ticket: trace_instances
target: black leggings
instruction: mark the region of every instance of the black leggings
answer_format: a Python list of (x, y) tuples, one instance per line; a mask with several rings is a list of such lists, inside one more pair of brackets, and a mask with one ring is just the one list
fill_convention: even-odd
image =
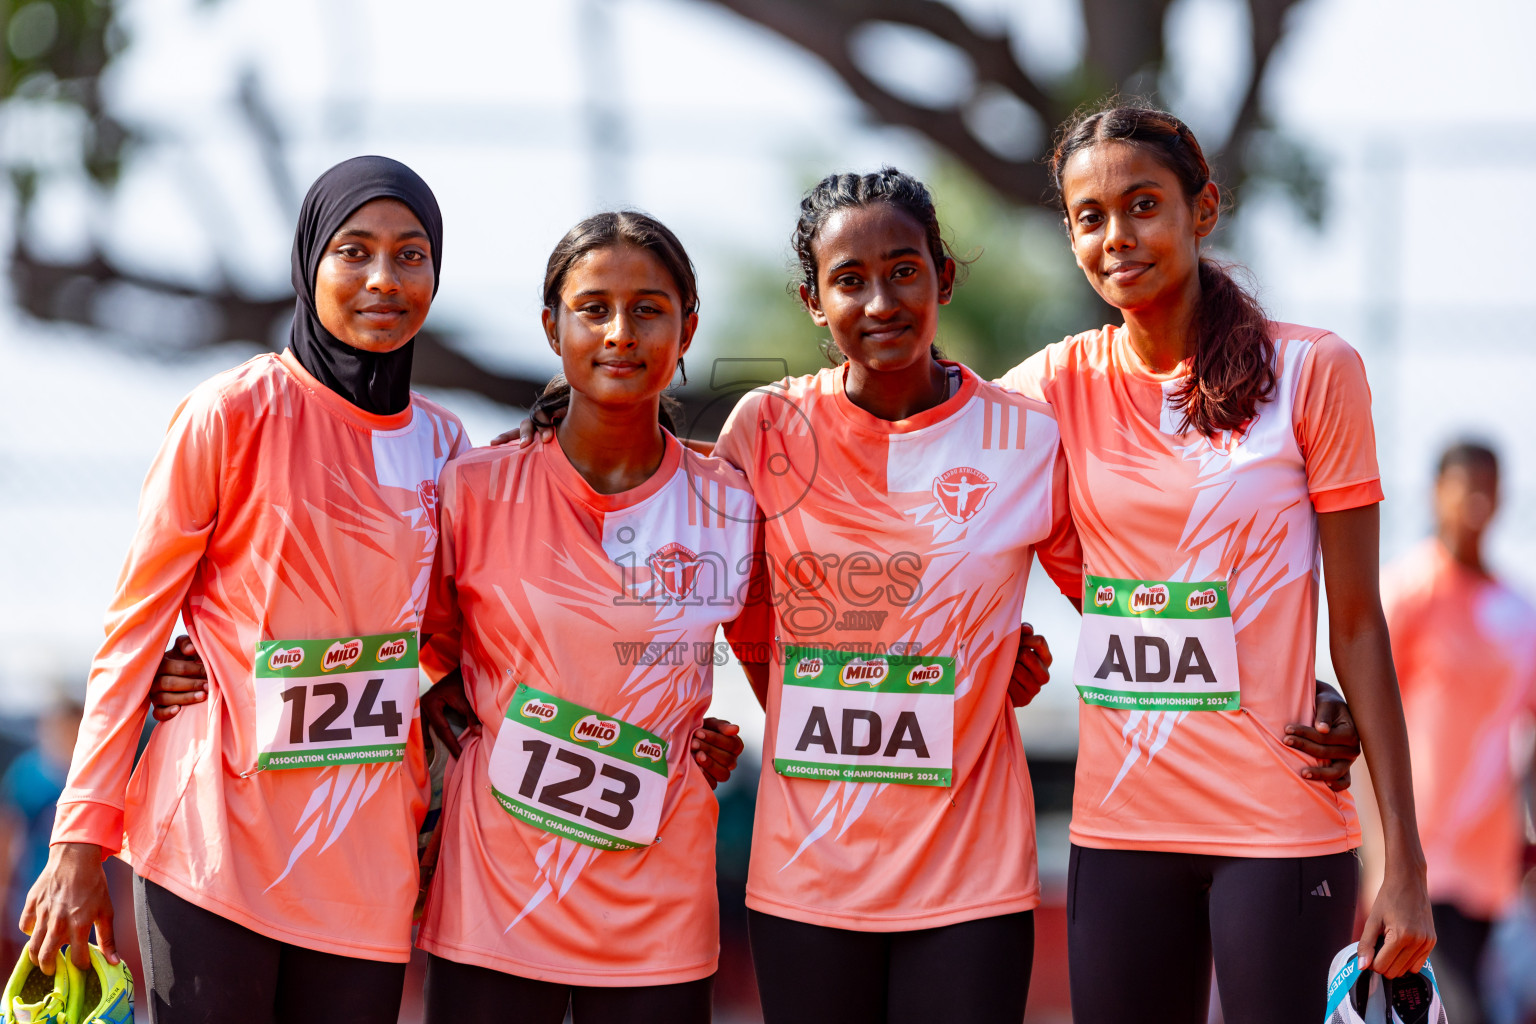
[(153, 1024), (307, 1024), (321, 1020), (329, 1024), (396, 1024), (407, 964), (382, 962), (316, 951), (266, 937), (178, 897), (161, 886), (135, 875), (134, 884), (137, 927), (145, 973), (144, 992)]
[(936, 928), (904, 932), (861, 932), (807, 924), (749, 910), (749, 932), (765, 1024), (1019, 1024), (1023, 1019), (1033, 959), (1034, 925), (1033, 911), (979, 919)]
[(623, 987), (583, 987), (534, 980), (429, 954), (425, 991), (425, 1024), (562, 1024), (569, 1007), (575, 1024), (708, 1024), (711, 1017), (712, 977), (677, 984)]
[(1213, 956), (1224, 1019), (1243, 1024), (1290, 1024), (1324, 1019), (1327, 973), (1332, 957), (1352, 939), (1359, 867), (1353, 852), (1306, 858), (1244, 858), (1126, 850), (1101, 850), (1072, 845), (1068, 885), (1068, 949), (1073, 1018), (1077, 1024), (1120, 1024), (1132, 1020), (1155, 1020), (1169, 1024), (1206, 1024)]

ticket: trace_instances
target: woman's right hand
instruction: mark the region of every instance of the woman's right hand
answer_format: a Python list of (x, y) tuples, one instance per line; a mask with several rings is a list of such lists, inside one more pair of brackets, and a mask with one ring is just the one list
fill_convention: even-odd
[(1053, 658), (1045, 637), (1035, 633), (1029, 623), (1022, 623), (1020, 634), (1020, 644), (1011, 676), (1008, 694), (1010, 701), (1015, 708), (1027, 706), (1050, 679), (1049, 671)]
[(1392, 864), (1374, 902), (1362, 932), (1357, 951), (1362, 970), (1371, 969), (1391, 979), (1420, 970), (1436, 944), (1436, 936), (1422, 861), (1416, 870), (1395, 870)]
[(113, 933), (113, 909), (102, 864), (103, 849), (95, 844), (61, 843), (51, 846), (48, 863), (30, 891), (19, 923), (20, 929), (30, 935), (27, 945), (28, 957), (46, 974), (53, 975), (59, 950), (68, 944), (70, 958), (77, 967), (88, 969), (90, 965), (88, 942), (94, 924), (98, 944), (110, 963), (119, 964)]
[(558, 410), (553, 423), (540, 423), (532, 416), (524, 420), (516, 427), (494, 437), (490, 442), (490, 446), (499, 446), (516, 442), (519, 448), (526, 447), (537, 437), (541, 441), (546, 443), (554, 440), (555, 424), (564, 415), (564, 410)]
[(163, 721), (173, 717), (180, 711), (180, 706), (202, 702), (207, 697), (207, 679), (205, 667), (189, 636), (183, 635), (177, 638), (163, 656), (150, 691), (151, 710), (156, 720)]
[(435, 737), (443, 743), (456, 759), (463, 754), (458, 737), (447, 718), (446, 711), (450, 708), (463, 715), (471, 725), (478, 724), (479, 720), (468, 700), (460, 670), (456, 669), (437, 681), (420, 700), (420, 713)]

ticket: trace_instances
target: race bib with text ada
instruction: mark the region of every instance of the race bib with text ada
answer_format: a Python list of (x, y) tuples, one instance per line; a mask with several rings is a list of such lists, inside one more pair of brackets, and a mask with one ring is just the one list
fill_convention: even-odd
[(1227, 582), (1187, 583), (1116, 579), (1088, 574), (1085, 578), (1083, 617), (1073, 679), (1085, 704), (1148, 711), (1228, 711), (1240, 708), (1240, 691), (1234, 627), (1228, 600)]
[(949, 787), (952, 778), (955, 684), (955, 660), (950, 657), (863, 654), (807, 647), (785, 647), (784, 674), (774, 748), (774, 768), (779, 774), (794, 778), (834, 781), (869, 781), (911, 785)]
[(509, 814), (540, 830), (604, 850), (633, 849), (650, 845), (656, 839), (667, 788), (667, 744), (661, 737), (641, 728), (524, 685), (518, 687), (503, 719), (490, 759), (489, 774), (495, 796)]
[(268, 640), (256, 645), (254, 674), (257, 702), (258, 769), (288, 769), (402, 761), (419, 688), (416, 632), (317, 640)]

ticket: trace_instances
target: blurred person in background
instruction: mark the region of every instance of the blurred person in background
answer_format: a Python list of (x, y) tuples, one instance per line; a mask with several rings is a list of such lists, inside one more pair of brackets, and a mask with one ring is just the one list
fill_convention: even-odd
[[(47, 863), (57, 801), (63, 791), (83, 712), (80, 702), (62, 693), (37, 721), (35, 744), (18, 755), (0, 777), (0, 869), (4, 873), (6, 920), (13, 922), (20, 918), (28, 889)], [(11, 963), (26, 937), (18, 930), (6, 932), (2, 955)]]
[(1481, 965), (1482, 969), (1484, 1018), (1488, 1024), (1536, 1024), (1536, 871), (1527, 873), (1513, 909), (1493, 926)]
[(1513, 755), (1536, 707), (1536, 608), (1493, 575), (1484, 561), (1484, 538), (1498, 507), (1499, 465), (1495, 452), (1480, 443), (1462, 442), (1448, 446), (1439, 460), (1433, 494), (1434, 534), (1383, 572), (1383, 594), (1415, 766), (1414, 786), (1438, 943), (1434, 963), (1456, 1024), (1474, 1024), (1484, 1019), (1480, 963), (1493, 923), (1513, 909), (1520, 891), (1522, 855), (1526, 839), (1522, 778), (1529, 774), (1530, 763), (1516, 764)]

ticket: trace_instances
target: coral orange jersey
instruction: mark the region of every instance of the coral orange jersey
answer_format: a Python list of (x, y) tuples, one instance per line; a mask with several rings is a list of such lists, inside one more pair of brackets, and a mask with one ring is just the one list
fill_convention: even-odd
[[(143, 487), (138, 528), (108, 614), (106, 639), (92, 666), (83, 721), (52, 841), (89, 842), (123, 854), (138, 873), (206, 909), (274, 939), (318, 950), (378, 960), (406, 961), (417, 886), (416, 830), (426, 809), (426, 776), (412, 664), (436, 544), (435, 479), (447, 460), (467, 445), (458, 419), (417, 395), (400, 415), (371, 416), (324, 387), (288, 353), (257, 357), (196, 387), (180, 408)], [(151, 683), (179, 612), (207, 668), (208, 699), (159, 724), (130, 779)], [(321, 767), (288, 767), (315, 754)]]
[(664, 461), (644, 484), (619, 494), (601, 495), (571, 466), (558, 443), (476, 450), (449, 465), (441, 480), (442, 531), (426, 628), (460, 633), (465, 690), (481, 724), (465, 734), (462, 756), (445, 792), (440, 858), (418, 938), (421, 948), (446, 958), (538, 980), (586, 986), (649, 986), (697, 980), (716, 971), (718, 918), (714, 863), (717, 804), (689, 749), (710, 700), (716, 629), (739, 614), (753, 563), (757, 510), (741, 474), (722, 461), (696, 455), (667, 434)]
[(1352, 348), (1327, 331), (1271, 322), (1277, 389), (1243, 429), (1210, 438), (1182, 428), (1181, 414), (1169, 402), (1188, 366), (1161, 377), (1148, 372), (1129, 345), (1124, 328), (1107, 327), (1050, 345), (1004, 376), (1004, 385), (1050, 403), (1058, 419), (1071, 476), (1072, 513), (1084, 549), (1086, 574), (1102, 578), (1085, 595), (1084, 624), (1075, 673), (1080, 695), (1080, 738), (1071, 839), (1082, 846), (1256, 857), (1311, 856), (1344, 851), (1360, 844), (1352, 798), (1303, 779), (1296, 771), (1310, 760), (1282, 743), (1286, 723), (1311, 720), (1315, 701), (1314, 671), (1320, 562), (1317, 513), (1354, 508), (1382, 500), (1364, 364)]
[(772, 640), (764, 759), (753, 838), (746, 904), (759, 911), (817, 925), (866, 931), (915, 930), (1027, 910), (1039, 904), (1031, 788), (1022, 743), (1007, 692), (1016, 656), (1022, 603), (1034, 551), (1069, 596), (1080, 586), (1081, 554), (1071, 527), (1056, 423), (1047, 406), (986, 383), (956, 364), (948, 364), (952, 395), (939, 405), (903, 421), (884, 421), (856, 406), (844, 392), (845, 367), (780, 382), (749, 393), (733, 411), (714, 450), (746, 472), (765, 520), (765, 551), (772, 578), (771, 601), (755, 601), (726, 633), (743, 661), (764, 661), (764, 643)]
[(1511, 733), (1536, 710), (1536, 608), (1500, 582), (1459, 565), (1437, 539), (1430, 539), (1388, 568), (1383, 577), (1383, 594), (1412, 750), (1415, 802), (1427, 863), (1431, 900), (1453, 903), (1471, 916), (1494, 920), (1506, 910), (1518, 895), (1523, 837), (1519, 766), (1511, 765)]

